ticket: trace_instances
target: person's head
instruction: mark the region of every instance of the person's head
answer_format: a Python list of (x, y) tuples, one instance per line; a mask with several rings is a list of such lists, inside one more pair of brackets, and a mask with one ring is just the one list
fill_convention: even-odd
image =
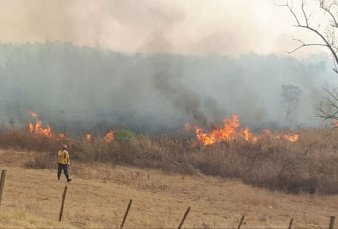
[(62, 149), (65, 150), (68, 148), (66, 144), (63, 144)]

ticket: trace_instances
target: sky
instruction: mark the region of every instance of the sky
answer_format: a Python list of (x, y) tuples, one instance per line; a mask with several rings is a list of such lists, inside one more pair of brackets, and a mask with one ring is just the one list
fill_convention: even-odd
[(285, 55), (287, 51), (295, 47), (292, 37), (298, 32), (292, 27), (294, 20), (286, 8), (276, 6), (273, 0), (147, 0), (13, 0), (0, 0), (0, 41), (4, 43), (17, 43), (53, 41), (70, 42), (76, 45), (107, 48), (121, 52), (166, 52), (185, 55), (208, 55), (212, 54), (231, 55), (239, 55), (245, 53), (269, 54), (274, 53)]

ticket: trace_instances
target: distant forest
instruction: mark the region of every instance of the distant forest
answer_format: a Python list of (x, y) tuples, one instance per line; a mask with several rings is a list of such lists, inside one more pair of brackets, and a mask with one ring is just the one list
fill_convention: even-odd
[[(30, 119), (28, 112), (33, 111), (39, 114), (43, 122), (58, 130), (65, 129), (72, 133), (88, 131), (102, 133), (112, 128), (127, 127), (137, 132), (154, 133), (164, 133), (178, 130), (187, 122), (209, 126), (221, 123), (222, 119), (235, 113), (239, 114), (241, 123), (255, 129), (267, 127), (276, 128), (316, 125), (321, 124), (314, 119), (314, 105), (319, 103), (323, 93), (322, 88), (338, 85), (338, 81), (330, 67), (330, 60), (324, 53), (301, 60), (289, 57), (281, 57), (274, 55), (261, 56), (253, 54), (236, 57), (218, 56), (183, 56), (167, 54), (146, 55), (141, 53), (120, 53), (100, 48), (79, 47), (66, 43), (31, 43), (29, 44), (0, 44), (0, 120), (2, 127), (24, 127)], [(282, 89), (285, 84), (300, 91), (297, 103), (293, 108), (292, 121), (285, 118), (290, 109), (283, 99)]]

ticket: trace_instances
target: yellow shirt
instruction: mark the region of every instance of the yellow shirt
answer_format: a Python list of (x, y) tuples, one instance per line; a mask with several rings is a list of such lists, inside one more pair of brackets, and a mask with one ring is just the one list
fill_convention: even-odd
[(58, 153), (58, 163), (65, 164), (70, 164), (69, 154), (67, 150), (59, 150)]

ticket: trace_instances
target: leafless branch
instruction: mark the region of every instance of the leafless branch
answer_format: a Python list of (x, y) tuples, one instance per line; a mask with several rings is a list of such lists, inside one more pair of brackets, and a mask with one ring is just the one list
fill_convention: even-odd
[(285, 4), (274, 3), (278, 6), (285, 7), (287, 7), (288, 8), (290, 12), (294, 17), (295, 21), (296, 21), (297, 25), (300, 25), (300, 22), (296, 14), (293, 9), (289, 4), (289, 1), (287, 0)]
[(308, 17), (305, 11), (305, 8), (306, 4), (305, 0), (302, 0), (301, 7), (301, 8), (305, 22), (305, 25), (308, 26), (309, 26)]
[(338, 58), (337, 54), (334, 50), (329, 41), (325, 38), (323, 34), (322, 34), (317, 30), (309, 26), (303, 25), (297, 25), (297, 27), (306, 29), (311, 31), (321, 38), (321, 40), (325, 43), (324, 47), (325, 45), (330, 51), (334, 58), (334, 60), (337, 64), (338, 62)]
[(338, 94), (336, 90), (332, 91), (329, 90), (324, 88), (324, 89), (327, 94), (327, 98), (326, 96), (324, 106), (322, 102), (319, 106), (316, 107), (317, 113), (318, 111), (317, 117), (325, 121), (328, 120), (333, 120), (336, 128), (338, 128), (337, 124), (335, 123), (338, 123)]
[(332, 3), (327, 6), (325, 6), (325, 0), (319, 0), (320, 6), (320, 8), (330, 16), (333, 22), (334, 23), (330, 25), (333, 27), (338, 28), (338, 24), (337, 19), (331, 10), (332, 8), (332, 6), (337, 6), (336, 3)]
[[(300, 46), (289, 52), (290, 53), (291, 53), (295, 52), (304, 47), (309, 46), (320, 46), (327, 47), (332, 55), (335, 63), (338, 63), (338, 58), (337, 53), (334, 49), (332, 44), (332, 40), (331, 43), (328, 38), (327, 38), (317, 29), (316, 29), (309, 25), (309, 17), (306, 12), (305, 10), (306, 2), (305, 0), (302, 0), (301, 4), (301, 8), (305, 23), (303, 25), (300, 21), (297, 15), (293, 9), (290, 5), (288, 0), (285, 4), (276, 4), (276, 5), (288, 8), (290, 12), (293, 16), (297, 24), (293, 26), (300, 28), (308, 30), (312, 32), (318, 36), (323, 42), (323, 44), (306, 44), (303, 42), (301, 42), (301, 46)], [(321, 5), (325, 8), (324, 4), (324, 0), (319, 0)]]
[[(318, 22), (317, 27), (312, 25), (312, 16), (311, 12), (307, 12), (307, 4), (306, 0), (301, 0), (301, 2), (299, 14), (297, 14), (292, 5), (291, 6), (288, 0), (283, 4), (277, 4), (277, 5), (288, 8), (291, 14), (294, 17), (296, 24), (293, 26), (309, 31), (318, 37), (320, 41), (316, 43), (307, 43), (300, 39), (292, 39), (299, 43), (298, 47), (287, 53), (293, 53), (304, 47), (315, 46), (326, 47), (329, 51), (333, 59), (334, 65), (333, 71), (338, 74), (338, 44), (337, 40), (338, 18), (338, 5), (337, 0), (318, 0), (319, 4), (319, 10), (322, 10), (329, 20), (328, 25), (323, 27)], [(325, 121), (326, 120), (332, 120), (336, 128), (338, 128), (338, 91), (325, 89), (327, 96), (324, 102), (319, 105), (316, 108), (318, 112), (318, 117)]]
[(301, 45), (296, 48), (288, 52), (290, 54), (295, 52), (304, 47), (309, 46), (320, 46), (327, 47), (327, 45), (326, 44), (316, 43), (304, 43), (302, 40), (298, 39), (292, 39), (300, 43), (300, 44)]

